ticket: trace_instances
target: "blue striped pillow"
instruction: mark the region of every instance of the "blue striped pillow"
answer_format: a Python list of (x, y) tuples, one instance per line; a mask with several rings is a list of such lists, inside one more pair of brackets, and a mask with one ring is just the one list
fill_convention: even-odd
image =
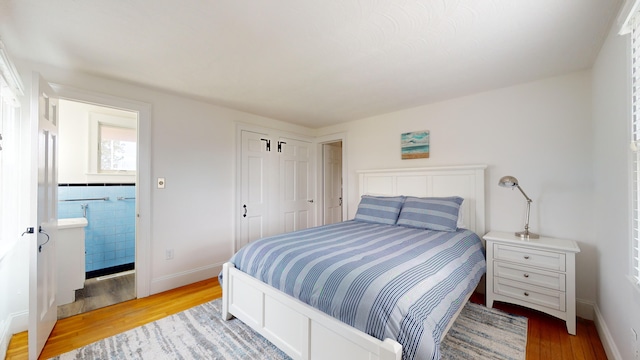
[(360, 221), (393, 225), (396, 224), (397, 219), (404, 202), (405, 198), (404, 196), (390, 197), (380, 197), (363, 195), (359, 204), (357, 212), (354, 219)]
[(453, 197), (431, 197), (427, 198), (407, 197), (405, 201), (396, 224), (404, 226), (425, 229), (444, 231), (457, 231), (457, 226), (459, 209), (464, 199), (460, 197), (455, 196)]

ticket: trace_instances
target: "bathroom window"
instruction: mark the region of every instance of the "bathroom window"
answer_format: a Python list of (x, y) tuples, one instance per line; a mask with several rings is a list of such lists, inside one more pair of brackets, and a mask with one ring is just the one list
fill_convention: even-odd
[(136, 171), (136, 130), (131, 128), (120, 127), (104, 124), (99, 124), (99, 131), (100, 144), (99, 149), (99, 172), (111, 172), (132, 171)]
[(93, 112), (89, 112), (89, 138), (90, 142), (89, 147), (89, 174), (104, 175), (135, 175), (137, 163), (137, 114), (131, 113), (131, 118), (127, 116), (116, 114), (108, 114)]

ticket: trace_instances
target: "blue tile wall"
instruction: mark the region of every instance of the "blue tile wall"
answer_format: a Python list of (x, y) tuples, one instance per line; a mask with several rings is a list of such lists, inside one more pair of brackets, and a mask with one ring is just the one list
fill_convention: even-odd
[(109, 201), (87, 201), (59, 202), (58, 218), (74, 218), (83, 216), (82, 204), (88, 204), (87, 213), (88, 226), (85, 228), (86, 272), (98, 270), (135, 262), (135, 200), (117, 200), (118, 197), (135, 198), (135, 185), (124, 184), (113, 186), (90, 184), (61, 184), (58, 189), (59, 200), (87, 198), (96, 198), (109, 197)]

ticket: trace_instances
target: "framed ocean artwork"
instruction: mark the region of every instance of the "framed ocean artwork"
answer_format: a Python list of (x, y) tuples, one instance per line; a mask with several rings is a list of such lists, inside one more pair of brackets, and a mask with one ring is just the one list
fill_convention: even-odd
[(414, 131), (416, 132), (401, 133), (401, 153), (402, 159), (412, 159), (429, 158), (429, 153), (430, 149), (429, 142), (429, 131)]

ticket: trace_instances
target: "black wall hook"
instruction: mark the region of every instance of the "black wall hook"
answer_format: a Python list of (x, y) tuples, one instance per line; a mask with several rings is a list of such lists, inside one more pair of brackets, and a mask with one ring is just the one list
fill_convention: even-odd
[(47, 238), (47, 240), (43, 243), (38, 246), (38, 252), (40, 252), (42, 251), (42, 247), (50, 241), (50, 236), (44, 231), (43, 230), (41, 226), (39, 226), (39, 228), (38, 232), (46, 236)]

